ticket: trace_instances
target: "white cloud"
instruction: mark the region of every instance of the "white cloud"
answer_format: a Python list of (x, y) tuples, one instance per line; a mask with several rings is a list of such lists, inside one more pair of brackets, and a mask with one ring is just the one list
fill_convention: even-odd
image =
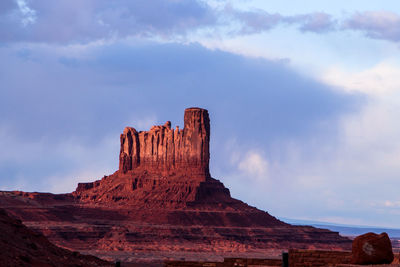
[(23, 26), (27, 26), (27, 25), (35, 23), (37, 18), (36, 13), (36, 11), (28, 6), (28, 2), (27, 4), (26, 0), (17, 0), (18, 7), (22, 15), (23, 16), (21, 21)]
[(400, 201), (392, 201), (388, 200), (384, 202), (384, 206), (387, 207), (393, 207), (400, 208)]
[(148, 117), (138, 118), (134, 118), (130, 120), (126, 123), (126, 126), (132, 127), (136, 129), (138, 131), (148, 131), (152, 126), (157, 125), (158, 125), (157, 120), (157, 116), (154, 114), (150, 115), (146, 116)]
[(348, 91), (356, 91), (376, 96), (377, 95), (383, 95), (391, 92), (398, 91), (400, 92), (400, 66), (386, 62), (382, 62), (371, 68), (360, 71), (347, 71), (339, 67), (332, 67), (322, 74), (322, 80), (328, 83), (342, 88)]
[(261, 180), (265, 180), (268, 176), (268, 162), (262, 155), (262, 154), (256, 151), (249, 151), (241, 158), (237, 166), (239, 170), (243, 172), (251, 178), (255, 178)]

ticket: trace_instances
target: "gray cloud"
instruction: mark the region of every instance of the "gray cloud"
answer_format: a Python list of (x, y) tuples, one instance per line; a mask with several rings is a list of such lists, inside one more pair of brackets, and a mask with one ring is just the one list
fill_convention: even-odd
[(184, 33), (189, 29), (195, 29), (200, 26), (214, 24), (216, 19), (210, 7), (205, 4), (198, 1), (172, 1), (154, 0), (152, 1), (121, 1), (120, 8), (112, 8), (107, 4), (103, 5), (98, 13), (98, 17), (104, 24), (109, 25), (114, 29), (123, 29), (121, 35), (129, 35), (133, 32), (155, 34), (161, 34)]
[(400, 41), (400, 16), (396, 13), (384, 11), (373, 11), (369, 12), (357, 13), (343, 23), (343, 29), (355, 30), (363, 32), (367, 37), (375, 39), (379, 39), (396, 42)]
[(303, 32), (307, 32), (322, 33), (329, 32), (335, 30), (337, 26), (337, 22), (333, 19), (331, 15), (321, 12), (316, 12), (311, 14), (299, 15), (290, 17), (286, 17), (285, 20), (290, 23), (295, 23), (299, 24), (299, 30)]
[(260, 9), (244, 11), (236, 9), (229, 5), (222, 9), (213, 8), (201, 0), (184, 1), (142, 0), (137, 1), (119, 0), (115, 1), (99, 0), (80, 1), (76, 0), (60, 0), (56, 2), (49, 0), (41, 0), (21, 1), (18, 6), (15, 1), (5, 0), (0, 3), (0, 42), (34, 42), (67, 44), (72, 43), (85, 43), (101, 40), (119, 40), (128, 37), (136, 37), (145, 38), (158, 37), (172, 39), (178, 36), (182, 36), (200, 29), (206, 29), (215, 34), (224, 34), (228, 27), (231, 35), (255, 34), (268, 31), (280, 25), (296, 27), (302, 32), (311, 32), (319, 34), (341, 30), (363, 31), (368, 38), (381, 39), (396, 42), (400, 40), (400, 16), (392, 12), (374, 11), (355, 14), (349, 18), (339, 21), (335, 19), (329, 14), (322, 12), (317, 12), (287, 16), (277, 13), (271, 13)]
[(100, 0), (79, 1), (75, 0), (61, 0), (56, 2), (49, 0), (32, 0), (27, 3), (26, 7), (30, 14), (37, 14), (35, 21), (24, 27), (24, 15), (30, 15), (16, 9), (11, 9), (9, 5), (3, 4), (8, 8), (4, 16), (0, 18), (0, 34), (2, 42), (26, 41), (67, 43), (74, 42), (83, 43), (101, 39), (124, 38), (128, 36), (142, 36), (184, 34), (189, 30), (193, 30), (201, 26), (214, 24), (216, 19), (210, 7), (199, 1), (191, 1), (155, 0), (147, 1), (143, 0), (135, 1), (120, 0), (116, 1)]
[(385, 40), (395, 42), (400, 41), (400, 16), (396, 13), (384, 11), (374, 11), (357, 13), (348, 18), (341, 21), (335, 19), (329, 14), (322, 12), (318, 12), (288, 16), (277, 13), (269, 13), (263, 10), (241, 11), (229, 7), (224, 10), (231, 16), (232, 21), (237, 21), (240, 25), (238, 30), (231, 34), (254, 34), (268, 31), (280, 25), (289, 25), (296, 26), (302, 32), (311, 32), (319, 34), (335, 31), (351, 30), (363, 32), (368, 38)]
[(233, 20), (239, 22), (241, 26), (238, 33), (243, 34), (250, 34), (259, 33), (271, 30), (279, 25), (296, 25), (300, 31), (305, 32), (323, 33), (335, 30), (337, 26), (337, 22), (333, 19), (331, 15), (322, 12), (318, 12), (306, 14), (302, 14), (293, 16), (285, 16), (278, 13), (269, 13), (263, 10), (243, 11), (237, 10), (229, 7), (224, 10), (229, 14), (230, 14)]
[(243, 11), (235, 10), (231, 8), (228, 8), (224, 10), (233, 17), (233, 19), (238, 21), (241, 25), (239, 32), (241, 34), (252, 34), (267, 31), (275, 27), (279, 24), (283, 22), (284, 18), (283, 16), (277, 13), (272, 14), (267, 12), (263, 10), (247, 11)]

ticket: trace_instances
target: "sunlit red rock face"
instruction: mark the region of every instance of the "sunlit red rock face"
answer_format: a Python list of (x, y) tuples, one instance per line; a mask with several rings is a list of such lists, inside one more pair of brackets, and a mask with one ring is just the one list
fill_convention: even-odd
[(125, 173), (131, 170), (143, 170), (148, 172), (153, 175), (171, 175), (182, 174), (186, 177), (189, 173), (192, 181), (194, 179), (204, 180), (210, 176), (209, 171), (209, 148), (210, 126), (209, 116), (207, 110), (196, 108), (190, 108), (185, 110), (184, 121), (184, 129), (180, 130), (178, 126), (173, 130), (169, 121), (162, 126), (153, 126), (150, 131), (138, 132), (133, 127), (126, 127), (121, 135), (121, 145), (119, 171)]
[(52, 241), (59, 245), (76, 250), (89, 252), (101, 257), (111, 257), (133, 261), (139, 258), (161, 259), (166, 258), (187, 258), (189, 254), (192, 259), (212, 259), (213, 255), (244, 256), (248, 253), (260, 253), (265, 256), (265, 249), (277, 249), (300, 248), (351, 249), (351, 241), (331, 231), (310, 227), (289, 225), (264, 212), (231, 197), (228, 189), (219, 181), (211, 177), (209, 171), (209, 154), (210, 124), (208, 111), (198, 108), (190, 108), (185, 111), (183, 130), (172, 130), (169, 122), (162, 126), (155, 126), (148, 132), (139, 132), (129, 127), (122, 132), (119, 170), (112, 174), (92, 183), (80, 183), (75, 191), (69, 194), (56, 195), (40, 193), (0, 192), (0, 205), (32, 227), (42, 232)]

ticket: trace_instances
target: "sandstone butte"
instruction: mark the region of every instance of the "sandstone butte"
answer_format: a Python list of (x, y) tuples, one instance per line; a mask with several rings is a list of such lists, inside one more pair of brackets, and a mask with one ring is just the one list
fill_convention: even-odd
[(161, 126), (154, 126), (148, 131), (138, 131), (130, 127), (125, 128), (120, 138), (119, 170), (112, 174), (94, 182), (78, 184), (76, 191), (67, 194), (31, 193), (16, 191), (0, 191), (0, 208), (6, 209), (9, 214), (21, 220), (26, 225), (42, 233), (52, 242), (59, 246), (110, 260), (120, 260), (130, 262), (162, 261), (164, 259), (215, 260), (225, 256), (238, 257), (254, 256), (265, 257), (269, 250), (278, 253), (289, 248), (320, 249), (351, 249), (351, 241), (335, 232), (308, 226), (294, 226), (283, 222), (267, 213), (231, 197), (229, 190), (219, 181), (211, 177), (209, 170), (209, 161), (210, 121), (208, 111), (200, 108), (187, 108), (184, 115), (184, 129), (171, 129), (170, 121)]

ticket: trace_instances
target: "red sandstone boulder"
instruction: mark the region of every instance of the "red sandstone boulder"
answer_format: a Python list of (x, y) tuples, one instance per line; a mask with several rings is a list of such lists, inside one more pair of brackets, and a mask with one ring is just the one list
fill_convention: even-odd
[(389, 264), (393, 261), (394, 257), (392, 249), (391, 242), (387, 233), (381, 233), (380, 235), (373, 233), (366, 233), (355, 238), (352, 245), (352, 263), (357, 264)]

